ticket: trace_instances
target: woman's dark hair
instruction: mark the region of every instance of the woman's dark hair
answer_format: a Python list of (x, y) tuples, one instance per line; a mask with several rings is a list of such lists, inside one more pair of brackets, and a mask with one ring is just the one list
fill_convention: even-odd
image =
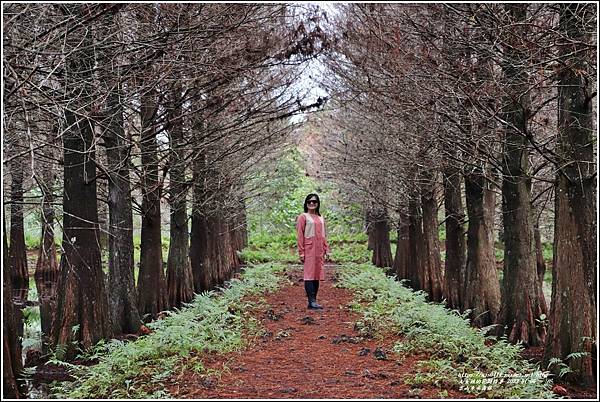
[(320, 213), (320, 200), (318, 195), (314, 193), (312, 193), (306, 196), (304, 203), (304, 212), (308, 212), (308, 208), (307, 203), (308, 205), (308, 200), (312, 198), (312, 197), (316, 197), (318, 202), (316, 210), (317, 215), (321, 216)]

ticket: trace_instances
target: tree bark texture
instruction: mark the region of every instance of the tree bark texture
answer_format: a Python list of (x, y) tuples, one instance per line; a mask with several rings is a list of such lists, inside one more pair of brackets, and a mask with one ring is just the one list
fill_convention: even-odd
[(184, 135), (182, 125), (182, 115), (179, 94), (172, 99), (175, 104), (170, 111), (171, 128), (170, 133), (171, 144), (170, 157), (170, 192), (169, 196), (170, 208), (170, 243), (167, 264), (167, 276), (168, 302), (170, 307), (179, 307), (192, 300), (194, 293), (192, 271), (189, 252), (189, 235), (187, 213), (187, 185), (185, 181), (186, 152)]
[[(104, 274), (102, 270), (99, 240), (96, 183), (96, 171), (93, 132), (93, 123), (90, 119), (90, 99), (92, 95), (91, 74), (94, 62), (91, 32), (87, 30), (74, 30), (65, 41), (74, 48), (66, 60), (67, 70), (67, 101), (72, 103), (64, 110), (68, 129), (63, 133), (64, 161), (63, 225), (63, 252), (61, 256), (56, 310), (52, 321), (51, 340), (53, 346), (62, 345), (65, 349), (64, 357), (68, 359), (74, 357), (76, 350), (74, 343), (84, 348), (89, 348), (100, 340), (110, 338), (111, 334)], [(83, 18), (86, 5), (62, 5), (72, 15)]]
[(211, 273), (207, 265), (208, 259), (208, 222), (204, 212), (203, 207), (206, 195), (204, 181), (205, 160), (203, 154), (198, 154), (194, 157), (193, 166), (193, 199), (191, 223), (190, 254), (190, 259), (195, 293), (199, 293), (210, 289), (213, 281)]
[(446, 248), (444, 276), (444, 293), (448, 308), (453, 309), (464, 310), (464, 293), (466, 262), (466, 242), (463, 224), (465, 216), (461, 193), (462, 177), (458, 169), (447, 168), (443, 173), (444, 187), (444, 195), (446, 235)]
[(134, 275), (133, 219), (131, 194), (129, 146), (124, 127), (123, 112), (120, 87), (118, 86), (109, 94), (107, 107), (108, 113), (104, 135), (107, 155), (109, 180), (108, 185), (109, 236), (108, 243), (109, 254), (108, 261), (109, 273), (108, 279), (110, 316), (114, 334), (138, 333), (141, 323), (141, 318), (138, 309)]
[(420, 285), (421, 289), (428, 293), (431, 301), (441, 302), (443, 296), (442, 292), (443, 286), (443, 277), (440, 252), (439, 235), (439, 228), (437, 216), (438, 211), (437, 204), (436, 186), (435, 175), (427, 173), (424, 176), (425, 180), (423, 185), (421, 201), (422, 211), (423, 239), (424, 240), (423, 261), (421, 266)]
[[(567, 61), (559, 76), (558, 150), (561, 168), (558, 172), (555, 199), (555, 222), (552, 295), (549, 323), (549, 329), (544, 358), (546, 364), (553, 358), (559, 358), (566, 362), (573, 371), (571, 379), (587, 385), (595, 383), (597, 374), (595, 362), (597, 358), (596, 319), (597, 304), (596, 295), (597, 284), (596, 273), (597, 266), (596, 173), (594, 151), (594, 130), (592, 100), (589, 95), (594, 91), (593, 80), (586, 76), (587, 66), (586, 57), (592, 60), (596, 53), (581, 51), (591, 36), (582, 24), (594, 11), (593, 5), (561, 4), (560, 27), (568, 39), (569, 45), (562, 46), (560, 51)], [(567, 358), (573, 352), (583, 352), (584, 356), (577, 358)], [(571, 52), (578, 55), (573, 59), (568, 58)]]
[(465, 176), (465, 188), (468, 218), (466, 275), (465, 282), (464, 309), (472, 309), (471, 322), (476, 328), (494, 324), (497, 320), (501, 299), (500, 283), (496, 266), (494, 251), (494, 239), (493, 232), (495, 201), (495, 195), (482, 171), (478, 173), (472, 173)]
[(409, 224), (408, 228), (409, 242), (409, 253), (407, 277), (410, 287), (416, 290), (420, 290), (421, 277), (424, 249), (424, 243), (422, 226), (421, 201), (418, 189), (410, 194), (409, 205), (409, 211), (408, 218)]
[(17, 157), (11, 160), (10, 165), (11, 178), (12, 178), (10, 190), (11, 198), (11, 205), (10, 210), (11, 214), (10, 227), (9, 264), (11, 268), (11, 275), (14, 288), (28, 288), (29, 276), (27, 265), (26, 247), (24, 230), (23, 209), (23, 198), (24, 162), (23, 157)]
[(161, 232), (161, 209), (160, 205), (161, 191), (158, 175), (158, 163), (155, 115), (157, 111), (156, 98), (154, 92), (148, 92), (142, 95), (141, 113), (142, 129), (142, 136), (140, 144), (141, 152), (143, 190), (142, 191), (142, 220), (140, 252), (140, 266), (138, 278), (138, 304), (139, 312), (144, 320), (156, 318), (158, 313), (168, 308), (166, 281), (163, 266)]
[(396, 251), (393, 266), (393, 271), (395, 272), (398, 279), (408, 279), (410, 251), (409, 234), (409, 222), (407, 213), (400, 211), (399, 216), (397, 235), (398, 235)]
[(3, 359), (2, 363), (3, 367), (3, 398), (20, 398), (24, 396), (25, 390), (22, 383), (17, 379), (20, 377), (22, 369), (22, 349), (20, 340), (18, 335), (19, 331), (17, 327), (23, 323), (17, 323), (15, 312), (15, 307), (12, 296), (12, 283), (8, 253), (8, 249), (5, 226), (4, 213), (3, 214), (3, 226), (2, 230), (3, 240), (3, 312), (2, 316), (3, 322)]
[[(522, 40), (514, 39), (519, 35), (527, 35), (526, 27), (522, 25), (506, 40), (511, 40), (512, 45), (505, 53), (506, 61), (503, 66), (507, 94), (503, 100), (504, 104), (503, 116), (507, 123), (504, 128), (502, 198), (504, 237), (505, 246), (501, 304), (499, 315), (499, 322), (504, 328), (510, 342), (522, 341), (526, 346), (541, 346), (545, 339), (545, 328), (536, 321), (547, 312), (544, 308), (544, 302), (539, 297), (539, 286), (535, 258), (535, 244), (533, 240), (533, 229), (531, 209), (531, 180), (528, 176), (529, 160), (529, 148), (527, 138), (527, 117), (526, 112), (530, 107), (530, 96), (528, 92), (527, 77), (523, 70), (518, 67), (527, 57)], [(525, 21), (528, 5), (524, 4), (512, 4), (504, 6), (515, 25)]]
[(392, 267), (393, 263), (389, 233), (389, 217), (387, 211), (384, 207), (376, 207), (371, 211), (372, 225), (373, 248), (372, 261), (373, 265), (380, 267)]

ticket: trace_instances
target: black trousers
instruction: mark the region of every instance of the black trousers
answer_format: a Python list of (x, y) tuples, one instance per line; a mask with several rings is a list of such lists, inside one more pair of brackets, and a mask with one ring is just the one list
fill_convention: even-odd
[(305, 280), (304, 283), (305, 289), (309, 302), (312, 301), (316, 301), (320, 281), (318, 280)]

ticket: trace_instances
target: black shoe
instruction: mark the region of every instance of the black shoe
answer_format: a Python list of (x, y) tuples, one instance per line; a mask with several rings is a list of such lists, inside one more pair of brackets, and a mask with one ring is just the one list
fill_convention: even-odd
[(306, 308), (314, 310), (318, 309), (322, 309), (324, 308), (315, 301), (311, 301)]

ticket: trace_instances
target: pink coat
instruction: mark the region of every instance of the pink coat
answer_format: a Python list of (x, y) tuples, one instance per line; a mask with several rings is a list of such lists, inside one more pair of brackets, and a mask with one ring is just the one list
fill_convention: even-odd
[(324, 263), (324, 255), (329, 253), (329, 247), (326, 236), (326, 230), (324, 218), (315, 214), (303, 213), (297, 217), (296, 227), (297, 233), (297, 244), (300, 257), (304, 256), (304, 280), (325, 280)]

